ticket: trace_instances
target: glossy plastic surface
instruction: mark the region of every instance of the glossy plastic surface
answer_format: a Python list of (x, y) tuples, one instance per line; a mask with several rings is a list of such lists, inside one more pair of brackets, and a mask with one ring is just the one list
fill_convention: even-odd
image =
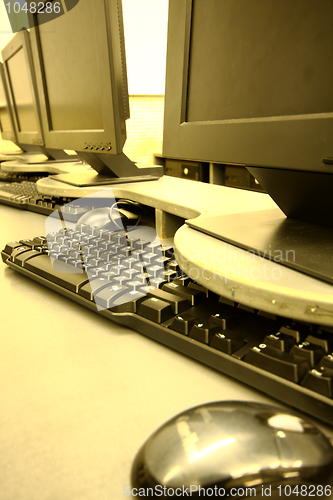
[(160, 485), (172, 488), (199, 486), (208, 488), (216, 485), (229, 491), (233, 488), (251, 486), (257, 489), (263, 485), (275, 486), (283, 484), (305, 484), (325, 481), (332, 470), (333, 462), (333, 449), (327, 438), (310, 423), (283, 409), (255, 403), (233, 401), (211, 403), (190, 409), (176, 416), (167, 422), (150, 437), (139, 451), (133, 463), (131, 480), (133, 487), (146, 488)]

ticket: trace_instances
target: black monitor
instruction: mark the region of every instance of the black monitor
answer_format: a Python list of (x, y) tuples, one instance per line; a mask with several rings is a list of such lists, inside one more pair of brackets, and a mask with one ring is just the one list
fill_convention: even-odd
[(13, 121), (10, 105), (9, 107), (9, 97), (2, 63), (0, 63), (0, 130), (2, 139), (5, 140), (11, 141), (15, 143), (17, 142)]
[(75, 150), (79, 156), (95, 169), (100, 175), (76, 175), (58, 176), (57, 179), (80, 186), (129, 180), (133, 177), (137, 180), (150, 178), (149, 175), (160, 171), (159, 167), (139, 168), (122, 152), (126, 137), (126, 120), (129, 116), (129, 106), (122, 10), (121, 0), (80, 0), (74, 8), (64, 13), (58, 2), (49, 2), (48, 7), (30, 15), (29, 22), (40, 103), (46, 143), (49, 147)]
[(7, 84), (10, 105), (12, 113), (15, 132), (17, 139), (16, 144), (24, 151), (42, 154), (50, 159), (67, 160), (72, 159), (74, 155), (68, 155), (63, 151), (45, 147), (40, 116), (39, 104), (37, 96), (37, 89), (32, 56), (29, 32), (25, 28), (15, 34), (10, 41), (2, 50), (3, 67)]
[(163, 155), (179, 158), (246, 166), (288, 217), (333, 228), (333, 73), (332, 69), (333, 49), (333, 2), (329, 0), (202, 0), (170, 0)]

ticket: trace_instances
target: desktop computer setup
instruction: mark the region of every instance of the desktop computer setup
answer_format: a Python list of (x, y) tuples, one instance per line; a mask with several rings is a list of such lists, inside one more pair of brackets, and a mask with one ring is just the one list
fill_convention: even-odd
[[(125, 140), (123, 121), (129, 114), (129, 108), (127, 92), (127, 83), (120, 82), (121, 87), (118, 91), (117, 102), (113, 103), (102, 87), (98, 89), (99, 95), (106, 100), (105, 110), (112, 109), (113, 105), (120, 109), (116, 111), (120, 121), (115, 125), (110, 123), (106, 110), (103, 117), (104, 124), (96, 122), (101, 116), (97, 109), (90, 113), (96, 102), (97, 91), (91, 92), (91, 87), (94, 83), (93, 78), (87, 79), (86, 70), (83, 66), (79, 69), (80, 77), (74, 72), (73, 84), (70, 91), (76, 95), (77, 105), (82, 106), (82, 113), (86, 113), (85, 118), (81, 115), (77, 116), (77, 108), (72, 116), (62, 109), (62, 115), (47, 115), (48, 104), (44, 100), (49, 98), (44, 88), (44, 83), (38, 82), (38, 90), (36, 76), (42, 78), (40, 71), (35, 72), (44, 62), (36, 51), (33, 57), (31, 48), (30, 33), (24, 29), (14, 35), (12, 39), (2, 50), (3, 66), (1, 70), (1, 123), (2, 137), (15, 142), (22, 150), (33, 149), (34, 151), (17, 155), (16, 161), (4, 161), (1, 165), (0, 180), (7, 183), (0, 188), (0, 203), (23, 209), (48, 215), (61, 206), (66, 205), (66, 215), (74, 222), (87, 210), (91, 208), (90, 202), (86, 209), (81, 205), (74, 202), (81, 194), (72, 196), (68, 191), (58, 195), (48, 188), (45, 190), (35, 183), (40, 179), (45, 178), (52, 174), (71, 173), (72, 178), (80, 176), (81, 181), (86, 180), (90, 183), (94, 177), (96, 183), (96, 171), (110, 172), (103, 162), (108, 161), (108, 156), (102, 153), (113, 148), (113, 152), (117, 152)], [(112, 164), (113, 171), (127, 172), (126, 176), (133, 175), (137, 180), (137, 166), (123, 154), (115, 154)], [(93, 142), (88, 144), (86, 140), (94, 140), (97, 135), (98, 140), (104, 140), (114, 126), (123, 128), (122, 144), (109, 142), (99, 146)], [(97, 130), (88, 134), (81, 130), (80, 126), (91, 128), (107, 127), (104, 131)], [(146, 175), (161, 169), (160, 167), (140, 169), (140, 173), (146, 172), (142, 179), (147, 179)], [(63, 99), (63, 90), (61, 84), (54, 99)], [(99, 183), (109, 183), (109, 179), (99, 176)], [(91, 102), (79, 102), (87, 96), (91, 96)], [(80, 142), (72, 140), (77, 134), (81, 137)], [(81, 156), (77, 156), (74, 149), (79, 147)], [(55, 87), (48, 86), (48, 91), (54, 93)], [(110, 50), (110, 57), (118, 57), (115, 50), (113, 55)], [(83, 78), (87, 80), (84, 87), (80, 82)], [(67, 99), (74, 99), (74, 95), (67, 94)], [(79, 88), (83, 88), (82, 95), (77, 94)], [(43, 12), (45, 21), (48, 12)], [(120, 59), (115, 65), (123, 64)], [(96, 170), (89, 167), (94, 163)], [(89, 116), (94, 116), (89, 124)], [(85, 134), (85, 143), (81, 142)], [(120, 85), (115, 80), (114, 85)], [(5, 156), (4, 160), (11, 159)]]
[[(2, 56), (3, 62), (0, 66), (0, 118), (1, 134), (3, 139), (12, 141), (21, 151), (10, 154), (0, 154), (0, 181), (4, 183), (0, 190), (0, 203), (48, 215), (56, 209), (72, 200), (68, 198), (46, 196), (39, 192), (36, 185), (36, 181), (51, 174), (68, 172), (74, 169), (87, 171), (90, 167), (73, 152), (47, 148), (44, 142), (43, 127), (41, 122), (34, 67), (31, 49), (30, 36), (28, 30), (22, 30), (14, 35), (10, 41), (2, 50)], [(73, 209), (70, 215), (76, 219), (82, 214), (82, 210)]]
[[(126, 139), (128, 104), (124, 38), (119, 0), (81, 0), (68, 14), (46, 20), (52, 14), (30, 14), (30, 34), (45, 141), (48, 148), (73, 150), (95, 171), (54, 175), (39, 180), (36, 185), (49, 195), (75, 197), (79, 205), (94, 207), (75, 221), (67, 219), (65, 206), (46, 220), (46, 237), (31, 237), (8, 243), (1, 254), (7, 266), (114, 322), (124, 325), (282, 402), (333, 426), (333, 361), (332, 234), (333, 124), (332, 77), (327, 71), (332, 58), (333, 36), (330, 26), (333, 10), (329, 1), (303, 2), (241, 1), (242, 8), (232, 0), (170, 0), (163, 154), (177, 158), (246, 166), (270, 195), (163, 176), (157, 166), (141, 170), (121, 152)], [(253, 464), (242, 464), (244, 475), (226, 483), (229, 487), (251, 481), (255, 487), (267, 480), (275, 484), (317, 483), (332, 470), (333, 454), (329, 441), (296, 445), (293, 436), (298, 433), (305, 438), (310, 425), (293, 415), (285, 426), (269, 407), (248, 409), (236, 405), (217, 409), (224, 414), (243, 415), (240, 426), (250, 418), (266, 422), (286, 439), (285, 460), (267, 473), (267, 462), (254, 473)], [(160, 484), (179, 487), (183, 469), (172, 460), (165, 462), (161, 473), (147, 457), (171, 446), (171, 434), (162, 429), (136, 460), (132, 476), (133, 487), (148, 487)], [(172, 424), (184, 444), (201, 414), (199, 410), (179, 417)], [(208, 485), (192, 466), (185, 472), (199, 485)], [(220, 437), (240, 442), (239, 431)], [(213, 420), (214, 410), (205, 407), (202, 415)], [(209, 485), (226, 480), (216, 474)], [(301, 454), (303, 445), (314, 452)], [(293, 458), (286, 450), (296, 448)]]

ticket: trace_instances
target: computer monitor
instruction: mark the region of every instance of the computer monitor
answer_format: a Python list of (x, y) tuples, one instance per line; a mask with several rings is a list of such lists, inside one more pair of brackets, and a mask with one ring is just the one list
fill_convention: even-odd
[(134, 176), (136, 180), (151, 178), (149, 174), (161, 175), (159, 167), (138, 168), (122, 151), (126, 138), (126, 120), (129, 116), (129, 106), (122, 10), (122, 0), (80, 0), (73, 9), (64, 13), (53, 7), (59, 6), (59, 2), (51, 2), (48, 7), (32, 14), (33, 9), (28, 8), (33, 54), (36, 71), (38, 91), (45, 134), (45, 142), (49, 147), (75, 150), (79, 156), (95, 169), (98, 174), (57, 176), (58, 180), (81, 186), (131, 180)]
[(246, 166), (288, 217), (333, 228), (333, 73), (332, 69), (333, 35), (331, 24), (333, 17), (333, 3), (329, 0), (280, 0), (170, 0), (167, 64), (163, 155), (171, 157)]
[(0, 126), (1, 136), (3, 140), (7, 140), (15, 143), (17, 141), (13, 122), (13, 118), (11, 113), (11, 109), (9, 105), (9, 100), (8, 91), (7, 87), (2, 63), (0, 63)]
[[(9, 95), (9, 103), (12, 113), (15, 132), (17, 139), (16, 143), (24, 151), (33, 152), (38, 159), (41, 154), (50, 159), (65, 160), (72, 160), (74, 155), (68, 155), (64, 151), (45, 147), (40, 116), (39, 104), (37, 96), (37, 89), (34, 70), (29, 33), (25, 28), (14, 35), (10, 41), (2, 50), (3, 67)], [(30, 157), (31, 161), (33, 161), (34, 156)]]

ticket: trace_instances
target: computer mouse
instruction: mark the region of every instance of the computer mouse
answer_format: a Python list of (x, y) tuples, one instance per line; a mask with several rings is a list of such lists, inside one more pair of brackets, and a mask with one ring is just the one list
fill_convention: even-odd
[(289, 487), (310, 488), (310, 484), (326, 485), (325, 481), (333, 470), (333, 448), (328, 438), (311, 423), (284, 409), (264, 404), (236, 401), (205, 403), (177, 415), (160, 427), (143, 445), (135, 457), (131, 472), (131, 484), (133, 493), (154, 492), (156, 497), (178, 498), (183, 496), (202, 497), (205, 489), (207, 496), (215, 498), (226, 496), (241, 498), (249, 495), (245, 488), (252, 488), (252, 495), (281, 498), (289, 493)]
[(110, 207), (104, 207), (92, 209), (81, 216), (77, 222), (77, 226), (83, 224), (91, 226), (113, 230), (122, 230), (126, 227), (134, 227), (142, 218), (142, 214), (146, 211), (141, 204), (128, 200), (118, 200), (120, 201), (111, 203)]

